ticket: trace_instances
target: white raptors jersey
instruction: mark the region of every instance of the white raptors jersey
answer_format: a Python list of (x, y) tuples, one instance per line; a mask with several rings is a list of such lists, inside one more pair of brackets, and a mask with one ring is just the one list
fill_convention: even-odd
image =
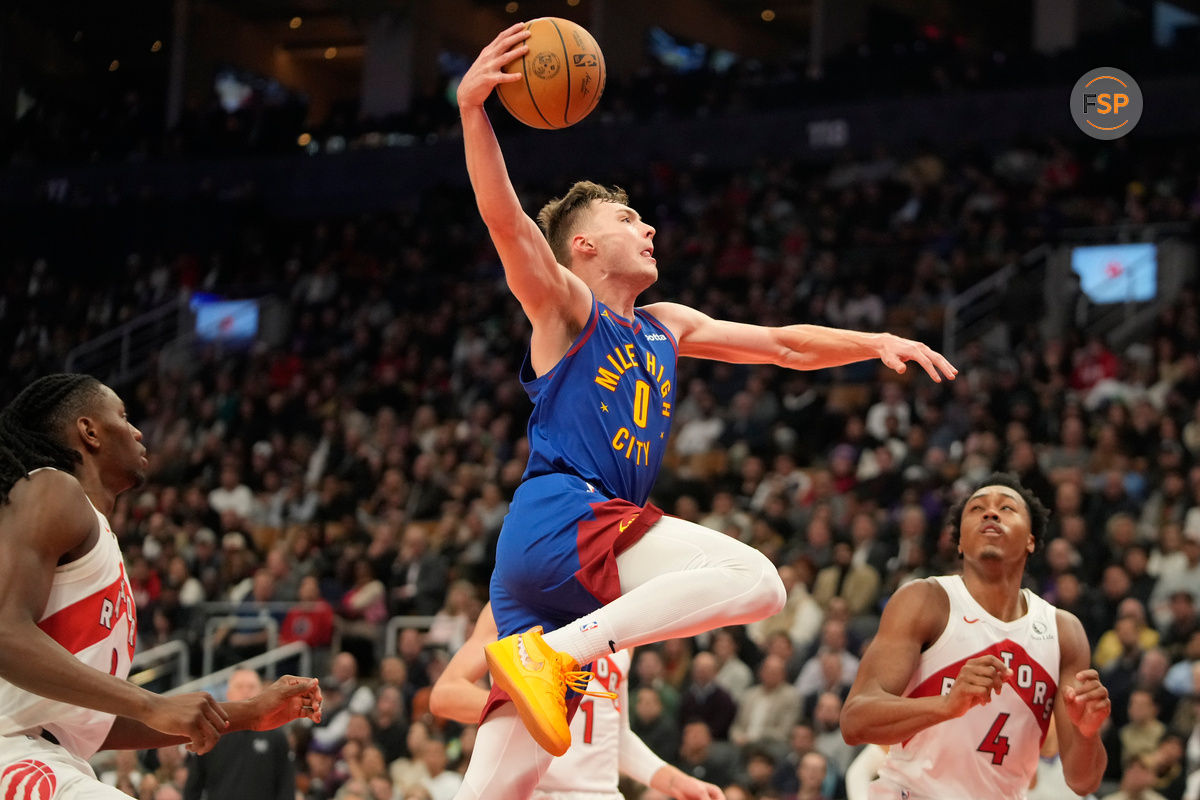
[(977, 798), (1025, 799), (1027, 787), (1037, 768), (1040, 748), (1048, 729), (1056, 695), (1060, 654), (1055, 608), (1028, 590), (1022, 590), (1029, 612), (1014, 621), (1004, 622), (990, 615), (973, 599), (960, 576), (935, 577), (949, 597), (949, 618), (943, 634), (921, 655), (918, 668), (905, 691), (905, 696), (920, 697), (947, 694), (965, 661), (989, 653), (1002, 659), (1014, 672), (1000, 693), (985, 705), (974, 707), (961, 717), (931, 726), (891, 749), (879, 776), (908, 790), (904, 797), (944, 800), (973, 800)]
[[(85, 664), (124, 679), (129, 675), (136, 638), (136, 614), (118, 542), (103, 514), (94, 509), (99, 523), (99, 536), (94, 547), (83, 557), (56, 568), (47, 604), (37, 626)], [(0, 737), (24, 733), (37, 735), (40, 729), (48, 730), (70, 753), (85, 759), (90, 758), (100, 747), (112, 726), (114, 715), (47, 699), (17, 687), (0, 678)]]
[(622, 725), (621, 710), (628, 707), (628, 676), (631, 660), (628, 649), (597, 659), (593, 665), (594, 676), (587, 687), (589, 691), (611, 691), (619, 696), (614, 700), (584, 696), (570, 724), (572, 745), (563, 756), (553, 759), (547, 772), (539, 783), (533, 796), (534, 800), (562, 799), (585, 800), (621, 800), (622, 796), (618, 790), (620, 733)]

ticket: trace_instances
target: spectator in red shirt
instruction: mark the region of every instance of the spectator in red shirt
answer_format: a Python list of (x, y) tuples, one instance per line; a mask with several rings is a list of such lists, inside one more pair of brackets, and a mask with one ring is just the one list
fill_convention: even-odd
[(288, 611), (283, 621), (280, 632), (280, 643), (285, 644), (295, 641), (302, 641), (313, 647), (328, 646), (332, 639), (334, 612), (329, 603), (321, 597), (317, 578), (309, 574), (301, 580), (298, 592), (299, 603)]

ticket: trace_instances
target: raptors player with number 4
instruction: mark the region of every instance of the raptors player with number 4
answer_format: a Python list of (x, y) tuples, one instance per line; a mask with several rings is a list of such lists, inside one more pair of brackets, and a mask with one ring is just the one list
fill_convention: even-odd
[[(724, 794), (718, 786), (699, 780), (664, 762), (630, 729), (628, 713), (628, 677), (631, 658), (628, 649), (597, 658), (588, 690), (596, 694), (609, 691), (616, 698), (589, 697), (581, 701), (571, 723), (572, 745), (563, 756), (554, 758), (539, 748), (534, 756), (549, 763), (531, 800), (623, 800), (618, 785), (620, 773), (680, 800), (724, 800)], [(471, 637), (455, 654), (433, 687), (429, 706), (435, 715), (474, 724), (499, 698), (475, 683), (487, 672), (483, 647), (496, 639), (497, 631), (490, 603), (483, 608)]]
[(1111, 711), (1107, 691), (1090, 665), (1090, 647), (1079, 619), (1021, 588), (1026, 559), (1042, 543), (1049, 514), (1036, 497), (1011, 475), (993, 473), (948, 514), (964, 561), (963, 576), (946, 576), (911, 582), (898, 591), (885, 608), (879, 630), (864, 656), (841, 718), (842, 735), (849, 744), (893, 745), (870, 790), (870, 800), (944, 800), (948, 798), (1023, 799), (1038, 765), (1039, 749), (1053, 720), (1060, 743), (1063, 769), (1068, 785), (1080, 796), (1098, 788), (1107, 762), (1098, 732)]
[(87, 761), (98, 749), (144, 749), (184, 743), (197, 753), (209, 751), (223, 733), (235, 730), (275, 728), (301, 716), (320, 721), (321, 695), (316, 680), (285, 676), (248, 701), (219, 704), (205, 691), (164, 698), (126, 681), (136, 641), (136, 613), (118, 541), (107, 520), (120, 493), (143, 482), (148, 464), (140, 432), (128, 421), (122, 401), (111, 389), (87, 375), (63, 374), (40, 378), (25, 389), (0, 414), (0, 665), (0, 797), (11, 800), (116, 800), (127, 796), (97, 780)]

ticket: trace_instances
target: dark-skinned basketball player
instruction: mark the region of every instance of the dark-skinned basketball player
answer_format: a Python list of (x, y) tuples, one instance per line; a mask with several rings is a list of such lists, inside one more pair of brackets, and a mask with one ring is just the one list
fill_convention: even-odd
[(914, 581), (898, 590), (885, 607), (878, 632), (865, 653), (841, 717), (841, 730), (848, 744), (892, 745), (876, 780), (870, 785), (870, 800), (906, 800), (910, 798), (1023, 798), (1037, 767), (1040, 747), (1051, 724), (1055, 725), (1066, 783), (1079, 795), (1088, 795), (1099, 786), (1107, 760), (1098, 732), (1112, 710), (1107, 691), (1090, 665), (1091, 649), (1079, 619), (1021, 588), (1026, 560), (1044, 539), (1048, 514), (1037, 498), (1012, 475), (996, 473), (981, 482), (948, 514), (963, 560), (963, 574)]
[(145, 749), (185, 742), (196, 753), (208, 752), (223, 733), (234, 730), (274, 728), (300, 717), (320, 719), (322, 695), (315, 679), (285, 676), (249, 701), (219, 704), (205, 691), (169, 697), (154, 694), (127, 681), (136, 640), (136, 611), (118, 543), (107, 519), (119, 494), (142, 483), (148, 463), (140, 432), (127, 418), (123, 402), (111, 389), (88, 375), (49, 375), (30, 384), (0, 414), (0, 628), (0, 795), (7, 797), (54, 797), (58, 800), (126, 797), (97, 780), (87, 761), (99, 749)]

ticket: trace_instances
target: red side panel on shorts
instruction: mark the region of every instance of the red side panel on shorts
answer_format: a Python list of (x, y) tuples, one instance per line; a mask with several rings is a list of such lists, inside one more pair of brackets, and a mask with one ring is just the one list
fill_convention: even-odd
[[(493, 685), (480, 717), (481, 725), (491, 713), (505, 703), (510, 701), (510, 696), (502, 689)], [(568, 723), (572, 720), (583, 695), (573, 694), (566, 699)]]
[(617, 557), (641, 538), (650, 527), (662, 518), (664, 511), (649, 503), (643, 508), (624, 500), (614, 499), (591, 504), (595, 518), (578, 523), (577, 546), (581, 567), (576, 574), (577, 581), (603, 604), (614, 601), (621, 593), (616, 561)]

